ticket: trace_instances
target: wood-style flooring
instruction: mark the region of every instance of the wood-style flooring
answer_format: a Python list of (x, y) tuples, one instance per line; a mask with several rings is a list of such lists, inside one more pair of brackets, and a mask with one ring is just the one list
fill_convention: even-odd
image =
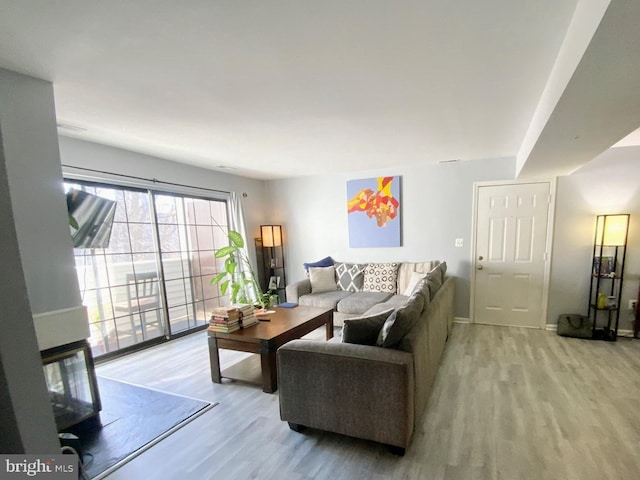
[[(279, 419), (278, 394), (264, 394), (259, 386), (233, 382), (214, 384), (210, 379), (206, 331), (98, 366), (99, 374), (220, 404), (111, 474), (109, 480), (156, 479), (328, 479), (567, 480), (640, 479), (640, 340), (620, 339), (615, 343), (564, 338), (548, 331), (474, 325), (455, 325), (440, 367), (427, 411), (404, 458), (375, 443), (310, 429), (301, 434), (293, 432)], [(247, 354), (225, 351), (221, 357), (222, 367), (238, 364)]]

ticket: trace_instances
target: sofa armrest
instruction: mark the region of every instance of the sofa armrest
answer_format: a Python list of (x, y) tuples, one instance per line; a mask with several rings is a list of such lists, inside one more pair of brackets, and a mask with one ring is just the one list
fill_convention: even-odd
[(312, 293), (311, 292), (311, 284), (309, 279), (306, 279), (290, 284), (286, 286), (286, 296), (287, 302), (293, 302), (298, 303), (300, 296)]
[(332, 342), (320, 342), (304, 340), (295, 340), (284, 345), (277, 351), (280, 410), (281, 419), (292, 423), (371, 440), (403, 448), (408, 446), (414, 428), (414, 399), (413, 356), (406, 352), (378, 347)]

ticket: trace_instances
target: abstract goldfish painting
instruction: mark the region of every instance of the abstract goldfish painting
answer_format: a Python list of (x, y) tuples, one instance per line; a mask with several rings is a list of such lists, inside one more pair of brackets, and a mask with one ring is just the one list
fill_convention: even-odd
[(347, 181), (347, 206), (349, 230), (350, 248), (375, 247), (397, 247), (401, 245), (400, 216), (401, 207), (400, 194), (400, 176), (393, 177), (380, 177)]

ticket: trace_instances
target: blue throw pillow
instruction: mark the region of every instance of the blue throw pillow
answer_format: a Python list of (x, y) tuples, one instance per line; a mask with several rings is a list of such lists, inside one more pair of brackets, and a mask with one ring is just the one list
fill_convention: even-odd
[(329, 256), (318, 261), (310, 263), (304, 263), (303, 265), (306, 273), (308, 274), (309, 272), (309, 268), (312, 267), (329, 267), (334, 265), (334, 263), (333, 259)]

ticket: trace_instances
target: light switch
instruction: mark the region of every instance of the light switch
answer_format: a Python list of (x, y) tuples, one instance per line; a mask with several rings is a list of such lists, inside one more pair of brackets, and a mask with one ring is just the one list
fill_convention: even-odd
[(458, 248), (462, 248), (463, 246), (463, 238), (458, 238), (456, 239), (455, 240), (455, 247)]

